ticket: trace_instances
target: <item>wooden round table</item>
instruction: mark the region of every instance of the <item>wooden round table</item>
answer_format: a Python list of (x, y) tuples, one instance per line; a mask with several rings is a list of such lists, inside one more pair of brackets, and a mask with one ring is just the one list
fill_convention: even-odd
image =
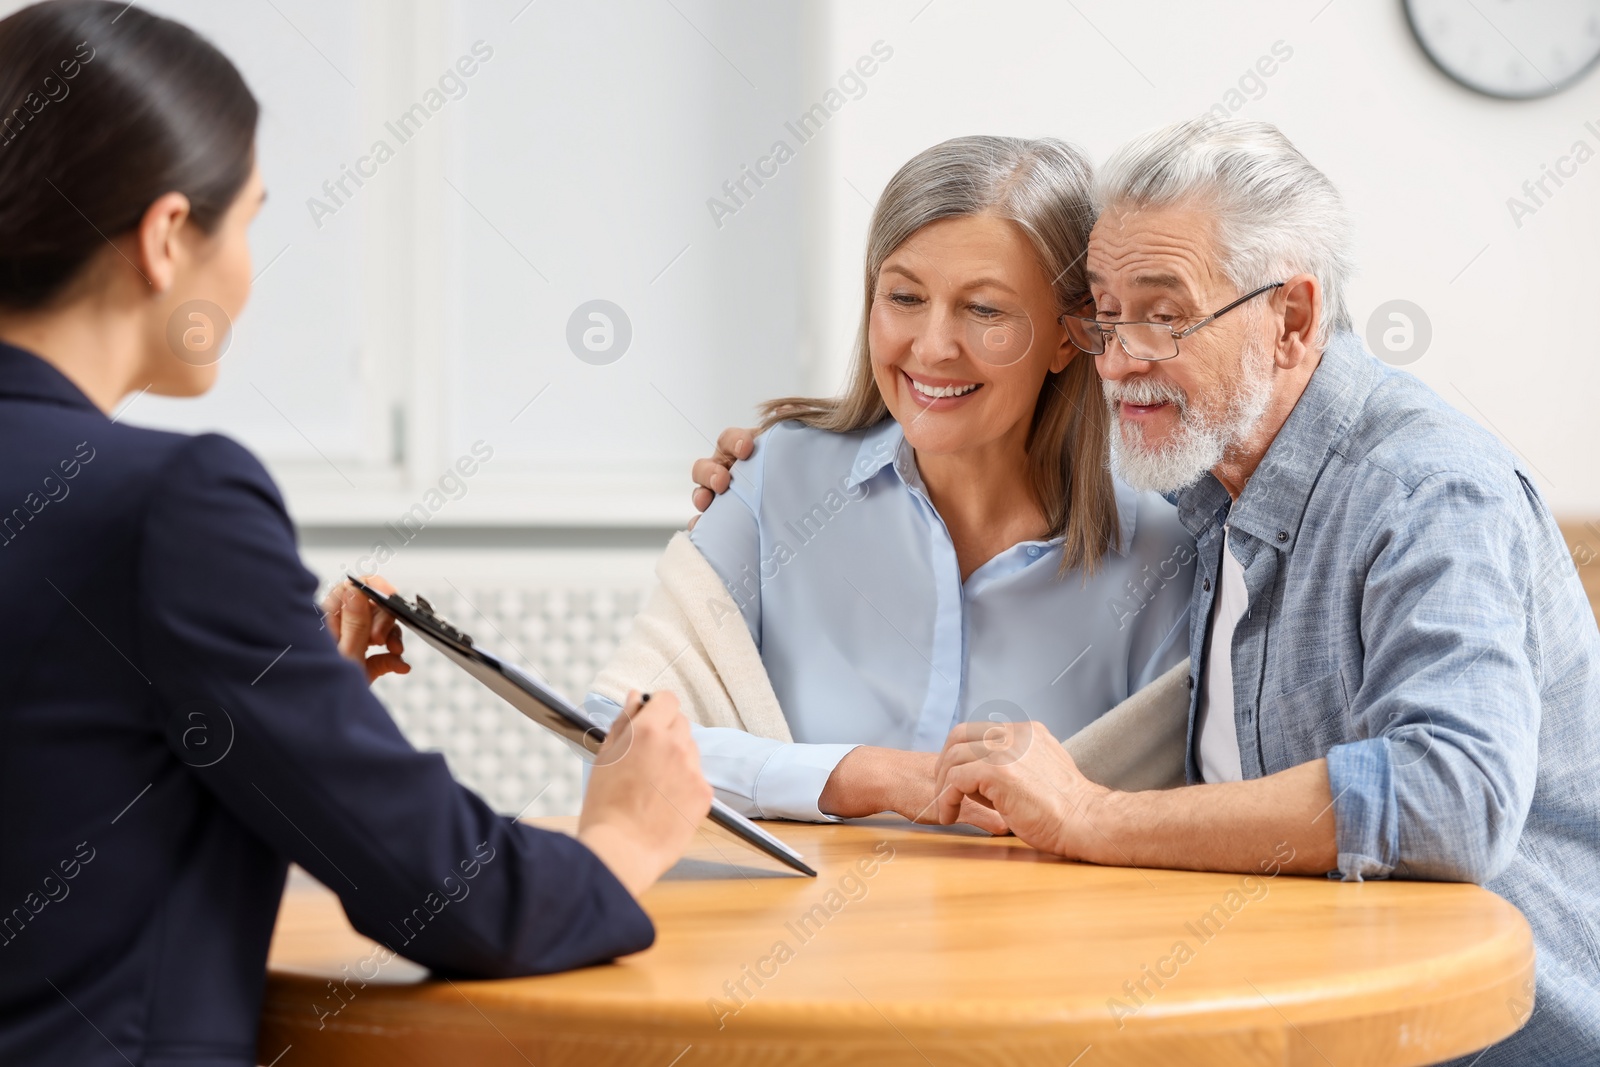
[[(1529, 925), (1509, 903), (1472, 885), (1205, 874), (1078, 865), (1042, 855), (1014, 839), (952, 833), (885, 818), (839, 826), (767, 824), (819, 868), (816, 880), (786, 873), (757, 855), (703, 835), (689, 857), (643, 899), (659, 930), (654, 948), (616, 963), (560, 975), (500, 981), (431, 981), (421, 969), (396, 957), (365, 985), (350, 975), (372, 974), (375, 945), (352, 932), (334, 895), (311, 882), (290, 885), (274, 938), (259, 1050), (262, 1063), (280, 1066), (465, 1064), (549, 1067), (619, 1065), (804, 1064), (945, 1065), (1286, 1064), (1349, 1067), (1426, 1064), (1473, 1052), (1514, 1032), (1529, 1007), (1523, 987), (1533, 973), (1534, 951)], [(571, 830), (571, 821), (546, 820), (548, 828)]]

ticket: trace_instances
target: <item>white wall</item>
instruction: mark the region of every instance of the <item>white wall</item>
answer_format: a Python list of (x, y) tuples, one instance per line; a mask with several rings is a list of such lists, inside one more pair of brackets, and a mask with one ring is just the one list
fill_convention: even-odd
[[(915, 152), (954, 134), (986, 132), (1067, 137), (1101, 160), (1129, 134), (1231, 102), (1240, 115), (1275, 121), (1343, 188), (1356, 216), (1362, 269), (1350, 297), (1358, 328), (1387, 300), (1412, 300), (1431, 321), (1432, 347), (1408, 368), (1524, 455), (1558, 512), (1600, 515), (1600, 473), (1588, 435), (1600, 350), (1592, 320), (1600, 219), (1600, 162), (1589, 162), (1519, 227), (1506, 202), (1581, 140), (1600, 154), (1600, 70), (1543, 101), (1497, 102), (1451, 83), (1422, 56), (1397, 0), (1233, 0), (1205, 5), (1166, 0), (830, 0), (752, 5), (725, 0), (618, 0), (582, 5), (527, 4), (525, 0), (150, 0), (210, 36), (238, 62), (265, 105), (260, 146), (272, 197), (252, 236), (262, 274), (213, 395), (197, 403), (139, 398), (128, 421), (231, 431), (266, 456), (302, 523), (375, 526), (411, 506), (476, 439), (492, 443), (497, 458), (437, 523), (672, 526), (686, 515), (686, 466), (722, 425), (749, 421), (758, 399), (794, 389), (830, 391), (842, 380), (859, 314), (860, 256), (871, 203), (894, 170)], [(469, 84), (339, 215), (315, 226), (305, 204), (478, 39), (496, 50)], [(595, 296), (619, 302), (633, 319), (633, 348), (612, 366), (583, 365), (563, 340), (569, 312)], [(786, 127), (879, 42), (892, 53), (815, 136), (803, 143)], [(733, 215), (714, 220), (706, 202), (784, 139), (796, 155)], [(1276, 46), (1293, 54), (1256, 82), (1255, 65)]]
[(1600, 469), (1593, 411), (1600, 391), (1600, 158), (1587, 164), (1518, 228), (1505, 202), (1581, 139), (1600, 154), (1600, 69), (1551, 99), (1514, 103), (1492, 100), (1453, 84), (1431, 65), (1411, 37), (1399, 0), (1191, 3), (1174, 0), (1013, 0), (1004, 4), (932, 0), (831, 0), (825, 50), (812, 76), (841, 71), (880, 38), (895, 50), (863, 98), (842, 109), (828, 130), (820, 278), (826, 282), (820, 332), (840, 379), (858, 318), (860, 262), (870, 207), (851, 187), (874, 199), (895, 170), (914, 153), (947, 137), (976, 132), (1062, 137), (1084, 146), (1097, 161), (1135, 132), (1199, 114), (1219, 102), (1278, 40), (1293, 53), (1235, 113), (1276, 123), (1344, 191), (1356, 219), (1362, 270), (1350, 294), (1351, 311), (1362, 332), (1373, 310), (1390, 299), (1408, 299), (1423, 308), (1434, 330), (1430, 349), (1408, 368), (1520, 453), (1558, 513), (1600, 514)]
[[(258, 283), (234, 330), (216, 389), (199, 401), (137, 396), (121, 416), (131, 423), (231, 433), (266, 459), (302, 525), (378, 525), (414, 507), (478, 441), (493, 453), (464, 496), (430, 508), (436, 525), (677, 525), (689, 516), (687, 467), (727, 421), (749, 421), (758, 400), (799, 390), (805, 377), (802, 273), (803, 181), (791, 172), (767, 183), (732, 220), (714, 218), (706, 202), (769, 144), (779, 116), (797, 107), (798, 70), (815, 36), (811, 7), (704, 0), (615, 0), (599, 5), (497, 0), (142, 0), (210, 38), (238, 64), (262, 105), (258, 152), (270, 197), (251, 233)], [(612, 363), (584, 362), (569, 346), (568, 321), (580, 306), (598, 298), (620, 307), (632, 340)], [(398, 129), (401, 116), (422, 104), (420, 129)], [(0, 15), (23, 3), (0, 0)]]

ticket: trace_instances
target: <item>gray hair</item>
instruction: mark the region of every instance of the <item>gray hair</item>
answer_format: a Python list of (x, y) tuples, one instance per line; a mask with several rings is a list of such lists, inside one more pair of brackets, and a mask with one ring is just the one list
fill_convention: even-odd
[(1205, 116), (1144, 134), (1118, 149), (1101, 169), (1096, 186), (1096, 202), (1101, 212), (1116, 206), (1169, 206), (1186, 203), (1199, 205), (1213, 213), (1225, 276), (1244, 292), (1300, 272), (1315, 275), (1323, 291), (1323, 312), (1316, 339), (1325, 345), (1331, 331), (1352, 328), (1344, 291), (1354, 268), (1352, 227), (1341, 195), (1325, 175), (1311, 164), (1275, 126), (1263, 122)]
[[(870, 314), (879, 273), (891, 254), (922, 227), (941, 220), (985, 215), (1011, 221), (1026, 234), (1053, 289), (1059, 312), (1077, 309), (1088, 296), (1085, 252), (1094, 217), (1091, 166), (1082, 151), (1060, 140), (965, 135), (921, 151), (892, 177), (876, 205), (868, 232), (863, 281), (863, 303), (852, 368), (843, 394), (827, 398), (785, 397), (763, 403), (762, 429), (792, 418), (814, 428), (845, 434), (872, 426), (891, 416), (874, 378), (869, 345)], [(1093, 574), (1102, 556), (1120, 541), (1120, 525), (1109, 467), (1109, 415), (1092, 358), (1074, 358), (1063, 371), (1048, 375), (1036, 404), (1028, 440), (1029, 477), (1049, 524), (1049, 535), (1063, 537), (1062, 573), (1078, 567)]]
[(1027, 234), (1055, 290), (1060, 312), (1075, 309), (1087, 296), (1086, 269), (1083, 262), (1088, 233), (1095, 216), (1092, 197), (1093, 167), (1078, 147), (1053, 138), (1028, 139), (973, 134), (948, 140), (916, 155), (895, 174), (881, 196), (870, 227), (865, 262), (865, 287), (868, 305), (882, 265), (903, 242), (927, 224), (942, 219), (989, 215), (1012, 221)]

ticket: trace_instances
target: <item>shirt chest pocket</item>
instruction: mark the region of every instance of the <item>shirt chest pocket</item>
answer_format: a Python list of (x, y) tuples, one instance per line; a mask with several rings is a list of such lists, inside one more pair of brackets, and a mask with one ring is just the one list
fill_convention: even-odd
[(1262, 711), (1262, 735), (1265, 770), (1269, 774), (1324, 756), (1329, 749), (1352, 738), (1347, 683), (1342, 670), (1334, 669), (1272, 697)]

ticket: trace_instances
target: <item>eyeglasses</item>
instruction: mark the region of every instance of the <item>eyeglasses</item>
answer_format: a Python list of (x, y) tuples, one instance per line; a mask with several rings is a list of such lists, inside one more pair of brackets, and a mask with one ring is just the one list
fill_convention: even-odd
[(1180, 355), (1177, 342), (1255, 297), (1286, 284), (1280, 281), (1263, 286), (1243, 296), (1192, 325), (1176, 331), (1169, 324), (1150, 322), (1113, 322), (1067, 314), (1060, 316), (1058, 322), (1066, 328), (1070, 341), (1082, 352), (1092, 355), (1104, 354), (1108, 345), (1107, 335), (1114, 335), (1128, 358), (1149, 362), (1164, 361)]

